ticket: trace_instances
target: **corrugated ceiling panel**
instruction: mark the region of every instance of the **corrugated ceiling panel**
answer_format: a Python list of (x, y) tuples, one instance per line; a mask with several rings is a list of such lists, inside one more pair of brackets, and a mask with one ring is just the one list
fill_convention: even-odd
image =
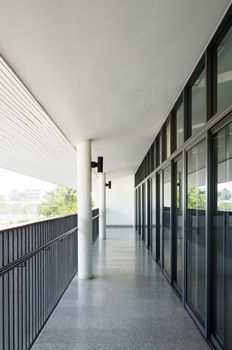
[(76, 152), (69, 142), (53, 122), (49, 116), (21, 82), (2, 58), (0, 58), (0, 156), (0, 167), (18, 172), (48, 181), (66, 186), (75, 187), (76, 177)]

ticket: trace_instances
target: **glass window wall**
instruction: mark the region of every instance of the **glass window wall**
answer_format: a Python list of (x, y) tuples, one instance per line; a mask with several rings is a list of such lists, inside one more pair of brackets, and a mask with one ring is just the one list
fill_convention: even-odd
[(192, 130), (191, 134), (194, 135), (201, 131), (203, 128), (206, 122), (206, 77), (205, 68), (192, 86), (191, 89), (191, 108)]
[(156, 175), (157, 183), (157, 225), (157, 260), (161, 265), (162, 247), (162, 224), (162, 188), (161, 173), (159, 173)]
[(152, 254), (156, 259), (156, 229), (157, 231), (156, 222), (156, 199), (157, 201), (156, 194), (156, 177), (155, 175), (152, 179)]
[(222, 112), (228, 107), (232, 104), (232, 47), (232, 25), (220, 43), (217, 48), (217, 108), (218, 112)]
[(183, 101), (177, 110), (176, 113), (176, 148), (178, 149), (184, 142), (184, 112)]
[(163, 260), (164, 268), (170, 277), (171, 275), (171, 232), (170, 228), (171, 220), (171, 166), (168, 166), (168, 167), (164, 169), (163, 176), (163, 243), (164, 247), (163, 252), (164, 255)]
[(162, 136), (160, 132), (159, 139), (159, 162), (162, 163), (163, 159), (163, 153), (162, 140)]
[(164, 135), (165, 151), (165, 157), (164, 157), (165, 159), (169, 157), (171, 153), (171, 132), (170, 119), (168, 119), (164, 127)]
[(173, 219), (174, 225), (174, 265), (175, 263), (174, 270), (174, 282), (176, 283), (180, 290), (182, 290), (182, 255), (183, 233), (183, 205), (182, 201), (183, 181), (183, 166), (182, 157), (174, 163), (174, 221)]
[(232, 346), (231, 337), (232, 321), (231, 317), (232, 281), (232, 123), (219, 131), (214, 137), (214, 181), (215, 196), (214, 207), (213, 227), (212, 246), (212, 272), (213, 276), (212, 281), (212, 332), (218, 343), (223, 347), (227, 348), (226, 344), (230, 343), (229, 350)]
[(206, 303), (205, 296), (205, 280), (206, 256), (205, 252), (206, 220), (206, 142), (203, 141), (187, 152), (187, 224), (187, 303), (195, 314), (204, 327), (205, 321), (205, 307)]

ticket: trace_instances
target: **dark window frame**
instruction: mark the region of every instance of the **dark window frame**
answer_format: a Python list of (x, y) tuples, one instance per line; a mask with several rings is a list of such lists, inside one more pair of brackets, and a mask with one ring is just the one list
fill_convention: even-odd
[[(211, 89), (211, 117), (217, 114), (218, 113), (217, 98), (217, 49), (219, 45), (224, 38), (231, 27), (232, 25), (232, 5), (231, 5), (223, 19), (220, 24), (209, 45), (206, 49), (206, 54), (208, 51), (208, 60), (206, 61), (209, 66), (209, 70), (208, 75), (210, 79), (211, 85), (211, 87), (207, 84), (207, 88)], [(208, 99), (208, 103), (210, 104), (210, 102)]]
[[(163, 161), (164, 161), (169, 158), (172, 153), (172, 129), (171, 116), (171, 112), (166, 119), (164, 124), (163, 125), (162, 130), (163, 128)], [(170, 139), (169, 143), (170, 147), (169, 152), (169, 156), (167, 153), (167, 130), (169, 124), (170, 132)]]
[(160, 155), (160, 145), (162, 141), (160, 143), (160, 136), (162, 139), (162, 128), (157, 135), (156, 138), (155, 142), (156, 140), (156, 167), (158, 167), (163, 161), (162, 157), (163, 155), (163, 150), (161, 147), (161, 158)]
[[(188, 123), (186, 122), (185, 103), (186, 102), (185, 100), (183, 91), (182, 91), (177, 100), (171, 112), (172, 120), (173, 118), (172, 127), (172, 132), (173, 136), (172, 137), (172, 142), (173, 152), (177, 150), (177, 112), (183, 102), (184, 116), (184, 123), (183, 127), (184, 131), (184, 138), (183, 143), (185, 142), (186, 138), (186, 126)], [(181, 145), (179, 148), (180, 148), (183, 146)]]
[[(210, 243), (211, 225), (210, 221), (212, 209), (212, 200), (213, 196), (212, 185), (212, 171), (208, 170), (212, 167), (212, 137), (216, 131), (222, 128), (222, 125), (232, 122), (232, 108), (230, 108), (217, 114), (215, 107), (215, 102), (217, 99), (215, 96), (215, 90), (217, 90), (217, 70), (215, 64), (215, 53), (217, 53), (217, 46), (224, 37), (230, 27), (232, 20), (232, 4), (226, 15), (219, 26), (215, 34), (201, 57), (188, 81), (178, 98), (170, 113), (171, 119), (171, 162), (175, 162), (179, 155), (183, 154), (183, 221), (184, 232), (186, 231), (186, 211), (187, 205), (186, 201), (187, 197), (186, 193), (187, 189), (187, 152), (194, 147), (204, 139), (206, 140), (206, 148), (207, 156), (206, 173), (208, 189), (207, 194), (206, 233), (207, 237), (206, 248), (206, 252), (207, 268), (210, 268)], [(188, 128), (190, 124), (189, 119), (189, 114), (188, 109), (190, 105), (188, 99), (188, 89), (195, 72), (200, 64), (200, 60), (204, 60), (206, 75), (206, 118), (207, 122), (202, 131), (197, 135), (191, 137)], [(212, 345), (213, 341), (211, 332), (210, 307), (211, 298), (210, 271), (207, 270), (208, 273), (206, 283), (207, 283), (206, 292), (207, 296), (206, 303), (206, 312), (205, 327), (204, 329), (198, 320), (186, 303), (186, 261), (184, 259), (183, 271), (184, 275), (183, 292), (183, 304), (198, 327), (203, 334)], [(159, 137), (163, 132), (163, 126), (159, 131), (154, 143), (154, 157), (152, 157), (154, 164), (154, 168), (152, 176), (160, 177), (160, 181), (162, 181), (162, 170), (167, 166), (170, 159), (163, 161), (163, 159), (155, 159), (155, 154), (159, 155)], [(176, 111), (182, 101), (184, 110), (184, 143), (176, 151)], [(140, 184), (144, 179), (143, 175), (144, 169), (144, 160), (136, 172), (136, 182), (140, 190)], [(183, 253), (186, 259), (186, 238), (184, 233), (184, 248)], [(162, 204), (163, 193), (160, 193), (162, 197), (160, 200)], [(156, 193), (158, 197), (159, 192), (156, 187)], [(159, 213), (157, 213), (157, 220), (159, 219)], [(162, 254), (162, 246), (161, 248), (160, 255)], [(160, 256), (161, 262), (162, 265), (162, 256)], [(155, 184), (157, 187), (157, 179)]]
[[(189, 79), (184, 89), (184, 107), (185, 113), (184, 111), (186, 123), (185, 121), (186, 126), (185, 131), (185, 141), (192, 136), (192, 124), (193, 126), (192, 119), (192, 88), (196, 81), (205, 69), (205, 73), (206, 71), (206, 65), (205, 52), (200, 59), (195, 69)], [(206, 124), (208, 118), (207, 117), (207, 74), (205, 74), (206, 76), (206, 101), (205, 99), (206, 104), (206, 108), (205, 113), (206, 111), (205, 118), (205, 122)]]

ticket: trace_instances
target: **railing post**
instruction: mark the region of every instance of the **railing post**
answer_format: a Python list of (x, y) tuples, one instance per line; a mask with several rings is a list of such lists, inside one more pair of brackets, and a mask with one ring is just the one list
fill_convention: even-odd
[(91, 193), (91, 140), (85, 140), (77, 144), (77, 173), (78, 177), (77, 180), (78, 202), (78, 277), (81, 279), (87, 279), (92, 278), (92, 216)]
[(105, 177), (105, 173), (99, 173), (98, 176), (98, 187), (99, 207), (99, 239), (103, 239), (102, 240), (106, 239), (106, 216), (105, 212), (106, 202), (106, 196)]

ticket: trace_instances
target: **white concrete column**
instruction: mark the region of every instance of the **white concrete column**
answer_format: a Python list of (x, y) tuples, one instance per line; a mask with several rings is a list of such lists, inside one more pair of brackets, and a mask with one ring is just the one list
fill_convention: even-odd
[(78, 277), (81, 279), (88, 279), (92, 278), (92, 215), (91, 192), (91, 185), (92, 181), (91, 176), (92, 173), (91, 168), (91, 140), (85, 140), (77, 144), (77, 174), (78, 178), (77, 180), (78, 202)]
[(105, 173), (99, 173), (98, 176), (98, 187), (99, 215), (99, 239), (106, 239), (106, 212), (105, 214), (106, 206), (106, 196), (105, 177)]

